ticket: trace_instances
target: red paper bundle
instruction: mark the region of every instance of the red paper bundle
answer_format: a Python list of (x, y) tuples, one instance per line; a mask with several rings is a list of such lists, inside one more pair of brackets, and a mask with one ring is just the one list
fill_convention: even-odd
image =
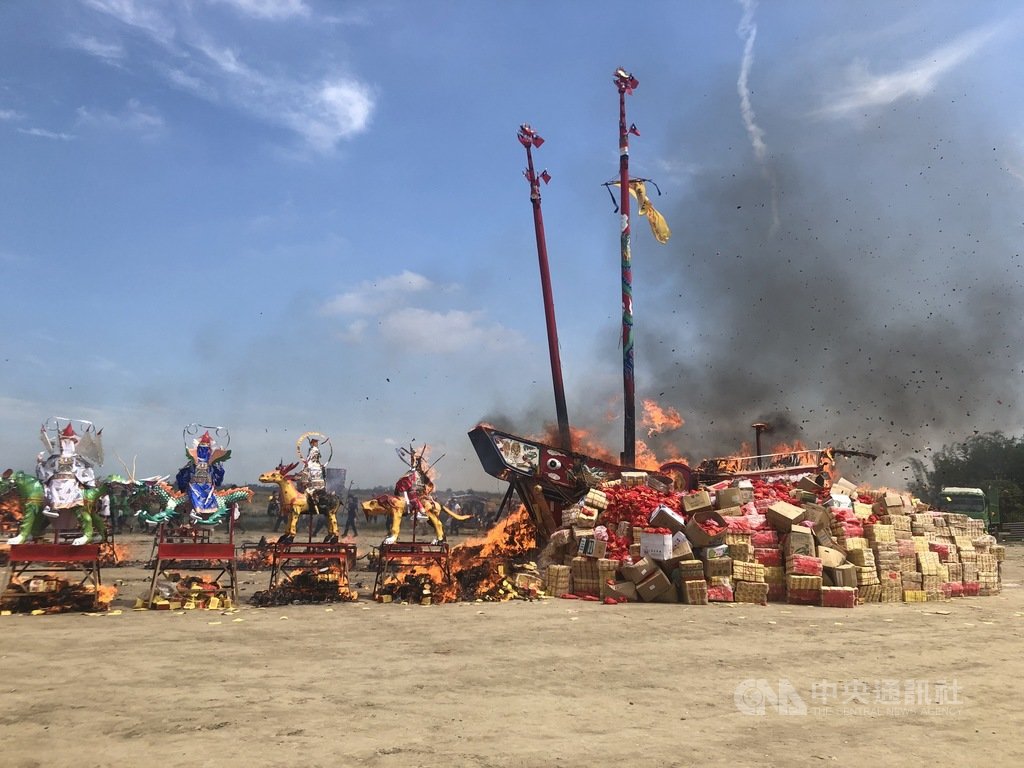
[(804, 605), (812, 605), (816, 606), (820, 604), (821, 596), (821, 591), (812, 589), (790, 589), (787, 593), (787, 601), (789, 604)]
[(770, 602), (785, 602), (786, 598), (786, 588), (784, 584), (768, 584), (767, 600)]
[(697, 524), (710, 538), (715, 538), (719, 536), (727, 529), (715, 521), (710, 519), (697, 520)]
[(734, 595), (732, 587), (727, 585), (709, 585), (707, 589), (707, 599), (711, 602), (734, 602)]
[(938, 553), (940, 562), (945, 563), (950, 562), (951, 548), (949, 544), (938, 542), (929, 542), (929, 551)]
[(820, 558), (803, 555), (795, 554), (786, 559), (786, 572), (790, 574), (814, 576), (818, 576), (822, 575), (822, 562)]
[(781, 566), (783, 563), (783, 557), (782, 550), (778, 548), (765, 548), (755, 547), (754, 552), (754, 558), (756, 562), (766, 566)]
[(611, 486), (604, 489), (609, 504), (601, 516), (601, 523), (611, 528), (624, 520), (638, 527), (646, 526), (650, 518), (650, 513), (659, 506), (664, 505), (676, 512), (681, 513), (678, 494), (665, 494), (646, 486)]
[(964, 596), (964, 585), (959, 582), (947, 582), (940, 585), (940, 589), (947, 598), (958, 597)]
[(980, 582), (963, 582), (963, 596), (978, 596), (980, 593)]
[(911, 539), (901, 539), (897, 541), (898, 549), (898, 553), (900, 557), (916, 557), (915, 542)]
[(775, 548), (779, 546), (779, 537), (778, 532), (773, 529), (757, 531), (753, 534), (752, 541), (753, 548)]
[(727, 527), (728, 531), (741, 533), (745, 532), (749, 532), (753, 530), (749, 518), (742, 516), (727, 516), (726, 518)]
[(853, 521), (849, 520), (840, 521), (839, 525), (843, 533), (846, 538), (863, 538), (864, 532), (863, 523), (858, 520)]
[(823, 587), (821, 594), (821, 607), (853, 608), (856, 606), (857, 598), (857, 590), (852, 587)]

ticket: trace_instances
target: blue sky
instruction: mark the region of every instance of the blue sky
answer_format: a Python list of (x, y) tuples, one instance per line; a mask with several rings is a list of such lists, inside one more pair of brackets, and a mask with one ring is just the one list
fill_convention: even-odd
[(293, 453), (296, 439), (309, 429), (327, 433), (357, 486), (392, 483), (401, 471), (396, 446), (433, 445), (440, 487), (499, 488), (480, 468), (465, 433), (481, 420), (524, 434), (540, 433), (554, 411), (525, 156), (515, 132), (526, 121), (546, 139), (534, 161), (553, 176), (542, 201), (570, 420), (616, 452), (623, 439), (618, 218), (603, 186), (618, 170), (616, 67), (630, 70), (641, 82), (626, 107), (641, 136), (631, 138), (630, 171), (658, 182), (654, 201), (674, 232), (662, 246), (633, 218), (637, 396), (678, 412), (686, 424), (669, 434), (639, 433), (660, 458), (720, 456), (751, 440), (753, 421), (768, 419), (780, 440), (826, 441), (883, 455), (856, 479), (899, 482), (905, 461), (981, 430), (1021, 431), (1021, 242), (1024, 229), (1024, 86), (1020, 78), (1022, 17), (1015, 2), (711, 2), (585, 3), (53, 0), (0, 4), (0, 260), (4, 289), (0, 367), (0, 466), (31, 467), (37, 428), (50, 415), (92, 420), (104, 428), (108, 473), (134, 462), (139, 475), (171, 473), (182, 461), (181, 428), (192, 422), (226, 426), (232, 436), (228, 482), (246, 482)]

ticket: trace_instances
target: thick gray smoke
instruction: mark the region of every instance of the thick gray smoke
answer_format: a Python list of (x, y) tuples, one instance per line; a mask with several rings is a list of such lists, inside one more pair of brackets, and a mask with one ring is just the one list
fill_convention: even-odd
[[(753, 157), (725, 83), (721, 104), (696, 104), (699, 113), (681, 115), (677, 159), (700, 167), (683, 199), (654, 198), (674, 231), (670, 243), (658, 247), (635, 222), (634, 281), (638, 421), (644, 397), (678, 410), (686, 426), (648, 440), (659, 459), (682, 455), (692, 460), (731, 454), (754, 442), (753, 422), (770, 423), (762, 447), (798, 439), (810, 447), (825, 443), (879, 453), (876, 464), (858, 466), (863, 480), (906, 480), (905, 461), (982, 431), (1018, 429), (1021, 403), (1016, 391), (1022, 369), (1019, 320), (1022, 307), (1020, 181), (1007, 170), (1013, 147), (989, 135), (977, 105), (933, 99), (895, 105), (876, 118), (848, 127), (760, 107), (759, 114), (773, 137), (769, 176)], [(602, 374), (585, 377), (591, 392), (569, 391), (570, 418), (616, 449), (621, 445), (621, 422), (608, 424), (606, 403), (622, 400), (613, 357), (605, 346), (591, 358), (601, 360)], [(504, 421), (505, 428), (538, 432), (538, 414), (552, 414), (548, 392), (537, 412)], [(594, 333), (603, 345), (618, 329), (601, 328)], [(778, 228), (772, 202), (778, 192)], [(734, 125), (734, 133), (711, 128)]]
[[(644, 249), (649, 262), (637, 272), (655, 270), (660, 280), (637, 291), (666, 291), (644, 298), (644, 321), (637, 320), (637, 365), (662, 405), (674, 405), (687, 419), (685, 444), (701, 446), (688, 454), (724, 455), (753, 440), (755, 420), (787, 426), (765, 437), (766, 444), (797, 437), (813, 447), (818, 441), (883, 453), (879, 468), (983, 430), (1012, 429), (1019, 421), (1019, 401), (1015, 392), (1021, 369), (1018, 322), (1022, 301), (1019, 248), (1020, 220), (1005, 203), (1020, 199), (1019, 183), (1000, 162), (1008, 148), (991, 139), (966, 105), (929, 108), (923, 103), (889, 109), (876, 125), (842, 131), (830, 124), (777, 123), (773, 178), (778, 181), (780, 227), (773, 228), (772, 190), (757, 165), (740, 151), (712, 151), (687, 200), (662, 207), (675, 233), (667, 249)], [(696, 147), (708, 136), (691, 131), (680, 137), (685, 146)]]

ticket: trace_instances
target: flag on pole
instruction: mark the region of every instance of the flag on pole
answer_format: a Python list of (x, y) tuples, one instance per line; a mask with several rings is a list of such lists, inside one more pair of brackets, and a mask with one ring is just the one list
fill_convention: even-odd
[(662, 244), (667, 243), (671, 235), (671, 231), (663, 215), (655, 209), (647, 195), (645, 182), (637, 180), (630, 180), (630, 193), (639, 203), (638, 214), (644, 216), (648, 219), (652, 233), (658, 242)]
[[(653, 235), (659, 243), (664, 244), (670, 239), (671, 231), (664, 217), (651, 203), (646, 191), (646, 182), (639, 180), (630, 180), (630, 194), (638, 203), (638, 214), (647, 217)], [(620, 187), (619, 182), (613, 182), (611, 186)]]

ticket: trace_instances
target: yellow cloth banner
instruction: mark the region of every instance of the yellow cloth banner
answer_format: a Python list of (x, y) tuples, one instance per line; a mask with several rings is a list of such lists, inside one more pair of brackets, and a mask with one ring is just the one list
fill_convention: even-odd
[[(630, 194), (639, 204), (638, 214), (647, 217), (653, 235), (659, 243), (664, 244), (670, 239), (671, 231), (664, 217), (653, 205), (647, 195), (645, 182), (633, 179), (630, 183)], [(614, 186), (621, 186), (616, 182)]]

